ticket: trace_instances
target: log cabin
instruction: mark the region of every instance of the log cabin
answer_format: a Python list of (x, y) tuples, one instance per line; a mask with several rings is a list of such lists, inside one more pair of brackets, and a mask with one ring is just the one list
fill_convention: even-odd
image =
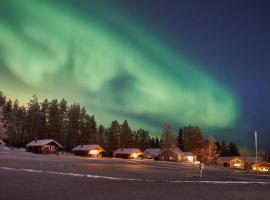
[(63, 148), (59, 143), (52, 139), (44, 139), (42, 140), (34, 140), (26, 145), (26, 151), (38, 154), (55, 154), (60, 150), (58, 149)]
[(141, 153), (140, 149), (134, 148), (120, 148), (115, 151), (114, 150), (113, 157), (117, 158), (132, 159), (137, 159), (142, 155), (142, 151)]
[(89, 157), (98, 158), (102, 157), (102, 153), (104, 153), (105, 152), (103, 148), (98, 145), (94, 144), (89, 144), (91, 145), (79, 145), (72, 149), (73, 153), (76, 155), (85, 156)]

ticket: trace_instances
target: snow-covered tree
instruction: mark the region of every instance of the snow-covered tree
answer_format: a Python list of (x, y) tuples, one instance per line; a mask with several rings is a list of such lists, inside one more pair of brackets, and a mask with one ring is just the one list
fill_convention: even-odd
[(3, 110), (1, 106), (0, 109), (0, 140), (3, 140), (7, 138), (6, 128), (4, 124), (4, 119)]

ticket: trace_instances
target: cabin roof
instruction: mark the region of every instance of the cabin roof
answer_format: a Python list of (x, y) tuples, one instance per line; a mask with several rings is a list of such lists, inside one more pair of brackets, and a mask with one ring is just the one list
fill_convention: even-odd
[(118, 154), (126, 154), (139, 153), (143, 153), (139, 150), (141, 149), (135, 148), (120, 148), (118, 149), (113, 153)]
[(27, 144), (26, 147), (35, 146), (43, 146), (48, 144), (52, 142), (53, 142), (60, 147), (62, 147), (59, 143), (52, 139), (44, 139), (42, 140), (34, 140)]
[[(254, 162), (256, 161), (256, 157), (254, 156), (237, 156), (233, 157), (220, 157), (219, 159), (222, 161), (228, 162), (232, 160), (237, 159), (247, 162)], [(263, 160), (259, 157), (257, 158), (259, 162), (260, 161)]]
[(103, 148), (98, 145), (94, 144), (90, 144), (86, 145), (79, 145), (72, 149), (72, 151), (84, 151), (97, 150), (105, 152)]
[(254, 164), (253, 166), (256, 167), (270, 167), (270, 163), (265, 162), (261, 162), (261, 163)]
[(182, 149), (178, 148), (177, 148), (173, 151), (177, 154), (179, 155), (177, 156), (193, 156), (195, 155), (191, 152), (185, 152), (180, 150)]
[(148, 153), (155, 154), (159, 154), (161, 151), (161, 149), (159, 148), (150, 148), (146, 149), (143, 153)]

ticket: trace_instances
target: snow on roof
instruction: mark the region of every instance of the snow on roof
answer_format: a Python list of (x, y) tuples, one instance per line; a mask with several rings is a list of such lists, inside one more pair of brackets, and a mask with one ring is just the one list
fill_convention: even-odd
[[(230, 161), (234, 159), (238, 159), (246, 162), (254, 162), (256, 161), (256, 157), (254, 156), (236, 156), (234, 157), (220, 157), (219, 159), (222, 161), (226, 162)], [(261, 161), (262, 160), (259, 156), (258, 159), (258, 161)]]
[(120, 148), (115, 151), (113, 152), (116, 154), (126, 154), (139, 153), (143, 153), (137, 148)]
[(265, 162), (261, 162), (261, 163), (254, 164), (253, 167), (266, 167), (264, 168), (270, 167), (270, 163)]
[(145, 154), (148, 153), (156, 155), (160, 154), (161, 150), (160, 148), (150, 148), (146, 149), (143, 153)]
[(182, 156), (193, 156), (195, 155), (191, 152), (185, 152), (181, 151), (180, 154)]
[(52, 139), (45, 139), (41, 140), (34, 140), (26, 145), (26, 147), (33, 146), (43, 146), (48, 144), (52, 142), (53, 142), (59, 146), (60, 147), (62, 147), (59, 143)]
[(184, 152), (180, 150), (182, 149), (177, 148), (173, 151), (180, 156), (193, 156), (195, 155), (191, 152)]
[(98, 145), (94, 144), (89, 144), (91, 145), (79, 145), (72, 149), (72, 151), (84, 151), (97, 150), (105, 152), (103, 151), (105, 150)]

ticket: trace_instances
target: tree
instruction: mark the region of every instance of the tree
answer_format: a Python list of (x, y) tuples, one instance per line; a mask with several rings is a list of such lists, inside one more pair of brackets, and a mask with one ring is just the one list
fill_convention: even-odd
[(5, 106), (6, 100), (6, 96), (2, 93), (4, 92), (0, 91), (0, 106), (1, 108), (4, 104)]
[(99, 125), (97, 133), (97, 144), (101, 146), (103, 148), (105, 148), (106, 143), (105, 142), (105, 127), (103, 125)]
[(19, 107), (19, 104), (17, 99), (16, 99), (13, 104), (13, 106), (11, 112), (9, 116), (9, 127), (7, 143), (8, 145), (16, 147), (20, 147), (24, 145), (26, 143), (25, 139), (26, 137), (24, 129), (24, 122), (26, 115), (25, 109), (23, 107)]
[(176, 151), (175, 151), (177, 147), (177, 139), (175, 135), (173, 134), (172, 129), (170, 124), (166, 123), (164, 126), (164, 128), (163, 132), (161, 136), (160, 144), (162, 151), (160, 155), (159, 156), (161, 160), (164, 160), (177, 161), (178, 157)]
[(76, 144), (80, 144), (81, 143), (80, 138), (80, 126), (81, 112), (80, 105), (75, 103), (70, 106), (68, 110), (68, 124), (66, 142), (65, 147), (67, 151), (71, 151), (75, 146)]
[(59, 140), (60, 144), (63, 144), (64, 146), (64, 150), (65, 148), (67, 132), (68, 118), (67, 113), (68, 109), (67, 102), (65, 99), (62, 99), (59, 104), (59, 117), (60, 117), (59, 121), (61, 129), (61, 131), (60, 136), (61, 136)]
[(35, 95), (33, 95), (28, 104), (28, 110), (26, 118), (26, 129), (28, 141), (30, 141), (38, 138), (39, 134), (42, 132), (41, 123), (41, 113), (40, 106), (38, 101), (38, 97)]
[(0, 140), (5, 140), (7, 137), (5, 124), (3, 123), (5, 123), (4, 119), (3, 110), (1, 106), (0, 108)]
[(204, 152), (207, 159), (206, 159), (209, 166), (212, 164), (216, 164), (217, 162), (217, 158), (218, 160), (219, 155), (217, 150), (216, 141), (212, 136), (209, 136), (207, 142), (206, 148)]
[(119, 148), (119, 138), (120, 130), (120, 126), (117, 120), (113, 120), (115, 121), (112, 121), (111, 125), (108, 130), (108, 152), (109, 156), (112, 156), (114, 151)]
[(49, 132), (48, 128), (49, 129), (48, 125), (49, 117), (49, 103), (48, 99), (46, 99), (42, 102), (41, 103), (41, 124), (42, 130), (40, 134), (42, 134), (38, 137), (41, 139), (44, 138), (48, 138), (49, 136)]
[(133, 135), (134, 135), (134, 145), (143, 151), (149, 147), (150, 137), (148, 131), (147, 131), (143, 129), (138, 129), (140, 130), (135, 131)]
[(155, 147), (153, 148), (160, 148), (160, 140), (157, 136), (155, 139)]
[(49, 132), (48, 137), (57, 141), (59, 141), (60, 137), (61, 129), (60, 118), (60, 114), (58, 105), (58, 101), (57, 99), (53, 99), (49, 104), (48, 111), (48, 130)]
[(220, 151), (220, 155), (223, 157), (229, 156), (229, 152), (226, 142), (223, 140), (221, 143)]
[(239, 156), (240, 154), (238, 148), (236, 144), (232, 142), (230, 142), (229, 145), (228, 149), (229, 148), (228, 152), (229, 150), (229, 156)]
[(166, 123), (164, 126), (164, 128), (163, 132), (161, 136), (161, 148), (164, 149), (169, 149), (174, 150), (176, 147), (176, 138), (173, 134), (172, 129), (170, 124)]
[(97, 142), (97, 131), (96, 124), (94, 116), (89, 116), (86, 112), (84, 107), (81, 112), (81, 136), (80, 140), (81, 144), (96, 144)]
[(188, 126), (183, 128), (183, 129), (184, 147), (185, 151), (191, 152), (197, 155), (198, 157), (201, 153), (201, 150), (203, 146), (203, 138), (202, 133), (199, 127), (196, 126), (194, 127), (190, 125)]
[(133, 140), (132, 131), (129, 126), (127, 121), (126, 119), (120, 127), (120, 147), (123, 148), (129, 148), (133, 146)]
[(180, 126), (178, 136), (178, 144), (179, 148), (183, 151), (185, 151), (184, 146), (183, 134), (183, 130)]

